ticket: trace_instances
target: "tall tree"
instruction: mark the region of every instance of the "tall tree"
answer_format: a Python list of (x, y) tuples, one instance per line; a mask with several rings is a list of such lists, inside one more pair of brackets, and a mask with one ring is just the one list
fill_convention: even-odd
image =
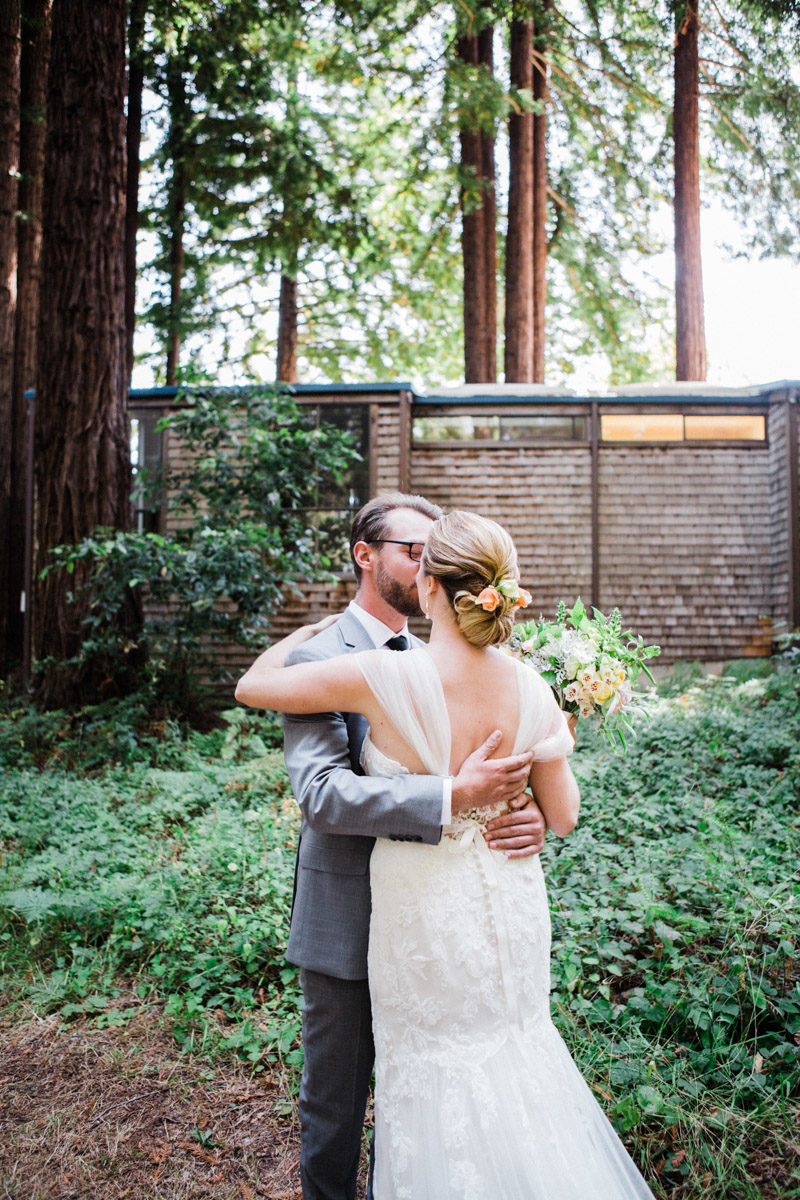
[(0, 429), (6, 431), (0, 442), (0, 545), (4, 551), (0, 557), (0, 662), (5, 662), (8, 579), (8, 560), (5, 552), (10, 528), (11, 486), (11, 438), (7, 435), (12, 426), (13, 410), (14, 352), (17, 289), (17, 184), (19, 168), (20, 20), (20, 0), (5, 0), (0, 5)]
[[(505, 263), (505, 382), (533, 382), (533, 265), (534, 261), (533, 222), (534, 198), (533, 194), (534, 116), (527, 106), (513, 113), (508, 120), (509, 168), (508, 221)], [(533, 69), (532, 46), (533, 22), (526, 12), (514, 11), (510, 25), (510, 81), (512, 88), (531, 96), (533, 89)]]
[[(48, 564), (48, 550), (61, 543), (77, 543), (98, 526), (126, 527), (129, 522), (130, 463), (128, 442), (124, 272), (125, 120), (124, 115), (126, 52), (125, 0), (56, 0), (53, 7), (51, 55), (48, 89), (40, 322), (47, 332), (38, 349), (36, 429), (37, 538), (40, 569)], [(45, 577), (36, 599), (35, 622), (37, 657), (63, 661), (78, 654), (83, 613), (69, 599), (70, 582), (59, 571)], [(80, 670), (67, 674), (47, 664), (40, 680), (40, 693), (45, 703), (67, 703), (87, 694)]]
[(182, 334), (182, 300), (185, 263), (185, 249), (184, 244), (190, 174), (189, 157), (192, 147), (192, 119), (188, 92), (187, 69), (184, 50), (181, 45), (167, 64), (167, 94), (170, 125), (166, 148), (171, 167), (167, 196), (166, 217), (167, 258), (169, 277), (169, 296), (167, 330), (166, 382), (168, 386), (175, 385), (178, 380)]
[(706, 380), (706, 355), (700, 224), (700, 198), (698, 0), (686, 0), (677, 8), (674, 60), (674, 94), (672, 127), (674, 148), (674, 233), (675, 255), (676, 366), (676, 379), (681, 380)]
[[(463, 283), (463, 310), (465, 382), (494, 382), (496, 378), (497, 294), (497, 252), (494, 137), (491, 112), (487, 113), (481, 104), (477, 111), (468, 109), (461, 114), (460, 141), (462, 181), (461, 192)], [(478, 11), (477, 18), (485, 22), (482, 28), (476, 28), (475, 14), (470, 14), (470, 27), (456, 40), (457, 56), (473, 75), (493, 76), (493, 26), (484, 4)], [(474, 95), (481, 99), (480, 77)]]
[(6, 560), (8, 564), (7, 636), (10, 658), (27, 660), (30, 647), (23, 644), (27, 628), (20, 597), (25, 596), (25, 607), (30, 611), (32, 582), (27, 576), (31, 549), (27, 543), (29, 479), (32, 450), (28, 403), (25, 392), (35, 387), (37, 322), (38, 318), (45, 132), (46, 87), (50, 29), (51, 0), (22, 0), (21, 14), (20, 147), (19, 218), (17, 225), (17, 293), (14, 374), (11, 429), (11, 487)]
[(533, 382), (543, 383), (545, 376), (545, 320), (547, 293), (546, 270), (548, 248), (547, 225), (548, 175), (547, 164), (547, 132), (548, 70), (549, 16), (553, 0), (542, 0), (535, 13), (533, 27), (533, 95), (535, 103), (533, 122), (533, 367)]
[(294, 270), (285, 267), (281, 274), (280, 285), (276, 369), (276, 381), (294, 383), (297, 379), (298, 311), (297, 276), (297, 261), (295, 256)]
[(129, 7), (128, 34), (128, 85), (126, 135), (126, 161), (125, 276), (125, 306), (127, 349), (127, 371), (130, 376), (133, 364), (133, 346), (136, 318), (136, 282), (137, 238), (139, 227), (139, 188), (141, 157), (142, 105), (144, 81), (144, 34), (148, 0), (131, 0)]

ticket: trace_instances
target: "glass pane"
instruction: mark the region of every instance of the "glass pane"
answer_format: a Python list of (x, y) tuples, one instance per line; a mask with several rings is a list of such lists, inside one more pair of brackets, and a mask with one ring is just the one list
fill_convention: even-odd
[(586, 419), (562, 415), (520, 415), (520, 416), (500, 416), (500, 440), (507, 441), (537, 439), (573, 440), (577, 438), (586, 438)]
[(369, 404), (344, 405), (327, 404), (319, 406), (319, 422), (329, 424), (350, 434), (351, 440), (360, 457), (351, 464), (346, 479), (339, 484), (329, 480), (319, 488), (319, 506), (326, 508), (357, 509), (369, 499)]
[(413, 422), (413, 440), (420, 441), (471, 440), (496, 440), (499, 435), (499, 418), (495, 415), (452, 414), (444, 416), (414, 417)]
[(607, 441), (670, 441), (683, 440), (683, 414), (617, 414), (601, 416), (601, 438)]
[(140, 423), (138, 418), (132, 417), (130, 421), (130, 428), (129, 437), (131, 466), (135, 472), (140, 463)]
[(685, 416), (686, 430), (686, 437), (693, 439), (720, 439), (765, 441), (765, 419), (763, 415), (739, 415), (723, 414), (725, 415)]
[(312, 533), (318, 565), (327, 570), (341, 570), (350, 565), (349, 534), (352, 515), (351, 511), (308, 510), (306, 514), (308, 526)]

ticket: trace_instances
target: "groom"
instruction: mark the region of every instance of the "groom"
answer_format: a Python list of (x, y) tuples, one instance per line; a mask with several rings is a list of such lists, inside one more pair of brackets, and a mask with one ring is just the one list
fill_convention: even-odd
[[(354, 1200), (366, 1102), (374, 1060), (367, 972), (367, 947), (370, 913), (369, 859), (375, 836), (437, 844), (452, 815), (461, 809), (517, 799), (526, 789), (531, 754), (502, 759), (489, 758), (500, 739), (494, 735), (467, 759), (453, 780), (418, 775), (372, 778), (362, 775), (359, 759), (367, 724), (361, 714), (331, 713), (283, 717), (286, 765), (302, 815), (288, 958), (299, 967), (303, 998), (304, 1065), (299, 1100), (301, 1128), (301, 1179), (304, 1200)], [(396, 493), (373, 499), (358, 512), (352, 526), (350, 546), (358, 587), (355, 598), (338, 621), (295, 650), (288, 662), (316, 660), (385, 645), (400, 650), (419, 643), (407, 633), (407, 617), (419, 614), (415, 581), (424, 541), (441, 510), (421, 497)], [(533, 802), (488, 823), (489, 846), (516, 855), (537, 853), (544, 843), (544, 820)]]

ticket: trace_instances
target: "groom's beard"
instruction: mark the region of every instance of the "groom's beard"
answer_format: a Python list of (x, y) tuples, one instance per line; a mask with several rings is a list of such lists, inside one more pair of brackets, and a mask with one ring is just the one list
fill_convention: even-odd
[(416, 581), (409, 585), (403, 584), (388, 572), (379, 560), (377, 564), (375, 575), (375, 586), (381, 598), (400, 614), (407, 617), (419, 616), (421, 612)]

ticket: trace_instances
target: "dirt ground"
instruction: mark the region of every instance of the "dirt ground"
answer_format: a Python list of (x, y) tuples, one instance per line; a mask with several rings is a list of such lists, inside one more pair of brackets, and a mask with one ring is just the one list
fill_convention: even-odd
[[(123, 1028), (100, 1029), (86, 1021), (67, 1024), (59, 1017), (0, 1020), (0, 1200), (302, 1200), (299, 1179), (299, 1132), (295, 1107), (281, 1072), (251, 1078), (245, 1066), (180, 1053), (158, 1006), (142, 1008)], [(748, 1159), (748, 1173), (764, 1200), (781, 1200), (799, 1195), (795, 1170), (800, 1146), (781, 1137), (779, 1144), (768, 1139), (754, 1147)], [(365, 1195), (366, 1165), (363, 1159), (359, 1195)], [(740, 1196), (737, 1189), (714, 1200)]]
[(0, 1200), (200, 1200), (209, 1196), (217, 1200), (299, 1200), (299, 1132), (294, 1108), (281, 1075), (249, 1077), (246, 1067), (183, 1056), (162, 1021), (161, 1011), (154, 1007), (140, 1012), (123, 1028), (98, 1029), (86, 1023), (64, 1025), (58, 1017), (0, 1023)]

